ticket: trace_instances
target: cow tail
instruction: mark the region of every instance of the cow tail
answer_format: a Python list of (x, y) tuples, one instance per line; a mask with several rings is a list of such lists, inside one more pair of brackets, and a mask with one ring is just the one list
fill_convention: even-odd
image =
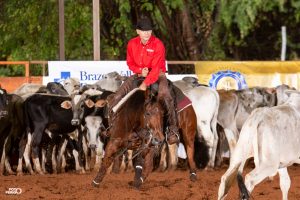
[(246, 187), (242, 176), (241, 173), (238, 173), (237, 176), (238, 185), (240, 193), (240, 199), (249, 199), (250, 197), (250, 195)]
[(198, 134), (195, 135), (194, 146), (194, 160), (198, 169), (204, 169), (207, 165), (209, 161), (209, 157), (208, 146), (203, 138), (204, 137), (198, 137)]
[(27, 134), (32, 132), (31, 127), (31, 122), (28, 109), (28, 101), (30, 100), (30, 96), (29, 98), (26, 98), (28, 99), (24, 101), (23, 113), (24, 119), (25, 134), (27, 137)]

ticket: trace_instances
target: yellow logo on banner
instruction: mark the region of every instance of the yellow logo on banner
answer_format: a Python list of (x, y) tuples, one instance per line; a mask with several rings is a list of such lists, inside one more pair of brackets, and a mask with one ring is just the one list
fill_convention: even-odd
[(300, 88), (300, 84), (298, 80), (300, 73), (300, 62), (296, 61), (245, 61), (241, 62), (233, 61), (200, 61), (195, 63), (195, 70), (198, 77), (200, 83), (210, 85), (210, 87), (218, 89), (241, 89), (247, 87), (261, 86), (262, 87), (275, 87), (282, 84), (286, 84), (292, 86), (296, 88)]

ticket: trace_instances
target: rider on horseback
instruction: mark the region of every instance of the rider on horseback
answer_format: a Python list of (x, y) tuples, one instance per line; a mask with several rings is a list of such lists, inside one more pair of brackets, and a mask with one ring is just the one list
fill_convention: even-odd
[[(159, 84), (158, 89), (158, 99), (164, 107), (168, 117), (168, 126), (167, 140), (169, 144), (179, 143), (179, 138), (177, 116), (175, 109), (175, 104), (169, 88), (168, 81), (165, 74), (166, 70), (165, 55), (165, 48), (163, 43), (159, 39), (152, 35), (152, 30), (153, 28), (150, 19), (145, 17), (139, 20), (136, 27), (136, 31), (139, 36), (133, 38), (128, 42), (127, 51), (127, 64), (130, 70), (134, 72), (135, 74), (129, 77), (121, 86), (114, 96), (108, 99), (110, 114), (114, 115), (113, 114), (112, 108), (130, 91), (136, 87), (142, 90), (146, 90), (148, 86), (156, 82)], [(138, 86), (133, 82), (139, 77), (145, 77), (144, 81)]]

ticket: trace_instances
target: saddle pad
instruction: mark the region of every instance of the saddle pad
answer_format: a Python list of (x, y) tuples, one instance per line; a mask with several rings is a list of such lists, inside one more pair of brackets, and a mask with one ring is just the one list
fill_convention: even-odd
[(192, 104), (191, 100), (187, 97), (185, 95), (185, 97), (181, 99), (181, 100), (177, 102), (177, 111), (178, 113), (185, 109), (187, 107), (191, 105)]
[(187, 107), (192, 104), (191, 100), (177, 87), (174, 85), (172, 85), (173, 89), (173, 94), (175, 97), (175, 101), (177, 105), (177, 113), (181, 112), (181, 111)]

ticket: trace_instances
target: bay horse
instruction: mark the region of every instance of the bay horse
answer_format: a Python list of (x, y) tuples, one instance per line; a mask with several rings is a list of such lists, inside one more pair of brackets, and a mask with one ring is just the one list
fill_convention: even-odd
[[(178, 125), (180, 136), (181, 141), (184, 145), (187, 153), (187, 157), (190, 171), (190, 180), (194, 182), (197, 180), (196, 169), (198, 165), (199, 167), (201, 161), (197, 162), (197, 166), (194, 159), (195, 151), (195, 147), (194, 144), (198, 142), (194, 140), (198, 137), (197, 132), (197, 120), (195, 112), (191, 103), (185, 107), (177, 112), (178, 121)], [(160, 103), (157, 102), (146, 108), (146, 113), (152, 113), (146, 119), (148, 126), (153, 126), (158, 125), (164, 131), (167, 127), (166, 120), (164, 114), (163, 109)], [(202, 163), (206, 162), (207, 165), (208, 160), (204, 161), (204, 162), (202, 158)]]
[[(154, 127), (160, 127), (154, 124), (149, 125), (146, 121), (152, 114), (151, 110), (151, 106), (155, 103), (155, 98), (152, 99), (148, 89), (146, 92), (135, 88), (124, 97), (113, 109), (116, 113), (114, 118), (112, 119), (113, 123), (109, 129), (110, 138), (105, 148), (105, 154), (99, 171), (92, 182), (93, 187), (99, 187), (100, 183), (103, 179), (108, 169), (116, 157), (120, 156), (127, 150), (136, 150), (144, 158), (145, 162), (140, 167), (144, 169), (143, 174), (145, 180), (153, 168), (153, 157), (156, 151), (157, 153), (161, 145), (162, 145), (165, 138), (162, 129)], [(133, 185), (138, 189), (144, 181), (140, 178), (134, 180)]]

